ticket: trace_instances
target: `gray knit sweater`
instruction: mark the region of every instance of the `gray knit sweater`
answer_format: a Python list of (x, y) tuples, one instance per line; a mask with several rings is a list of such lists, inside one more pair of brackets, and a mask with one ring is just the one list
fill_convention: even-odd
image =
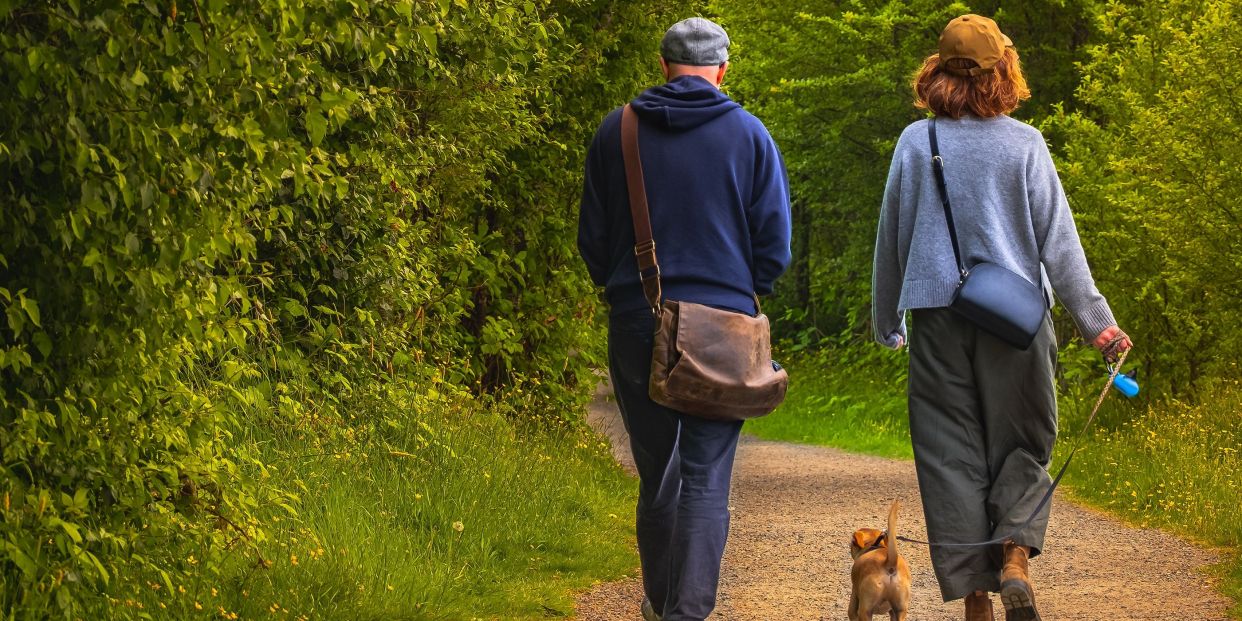
[[(1050, 286), (1069, 311), (1083, 336), (1090, 340), (1115, 323), (1112, 312), (1093, 281), (1069, 207), (1045, 141), (1037, 129), (1006, 116), (988, 118), (937, 119), (938, 140), (962, 256), (967, 268), (984, 261), (995, 263), (1046, 287)], [(959, 277), (931, 162), (927, 119), (910, 124), (899, 138), (890, 168), (880, 215), (873, 270), (873, 327), (878, 341), (892, 348), (906, 333), (904, 314), (907, 309), (948, 307)]]

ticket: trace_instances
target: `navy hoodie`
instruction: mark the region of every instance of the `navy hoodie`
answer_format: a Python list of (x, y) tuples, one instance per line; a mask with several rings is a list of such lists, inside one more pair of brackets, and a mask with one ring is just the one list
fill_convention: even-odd
[[(688, 301), (754, 314), (756, 310), (752, 294), (767, 295), (790, 262), (791, 215), (785, 166), (777, 147), (761, 122), (707, 81), (697, 76), (682, 76), (641, 93), (632, 103), (639, 121), (639, 147), (664, 295), (667, 299)], [(588, 153), (580, 214), (578, 246), (593, 281), (604, 288), (613, 316), (646, 307), (633, 250), (635, 242), (621, 149), (620, 126), (621, 108), (608, 114), (595, 136)]]

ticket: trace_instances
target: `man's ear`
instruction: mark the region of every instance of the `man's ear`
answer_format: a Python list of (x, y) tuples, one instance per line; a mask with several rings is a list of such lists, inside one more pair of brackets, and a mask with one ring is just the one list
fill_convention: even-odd
[(660, 62), (662, 73), (666, 81), (669, 79), (670, 73), (669, 67), (667, 61), (661, 56)]
[(716, 77), (715, 83), (718, 88), (723, 82), (726, 72), (728, 68), (728, 62), (724, 62), (719, 65), (718, 70)]

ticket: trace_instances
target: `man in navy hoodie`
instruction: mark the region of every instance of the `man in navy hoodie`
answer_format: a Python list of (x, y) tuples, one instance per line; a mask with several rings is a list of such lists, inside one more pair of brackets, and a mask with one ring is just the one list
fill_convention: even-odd
[[(694, 302), (755, 315), (755, 295), (767, 295), (790, 262), (791, 223), (788, 186), (782, 157), (763, 124), (718, 90), (727, 68), (728, 35), (718, 25), (701, 18), (690, 18), (670, 27), (661, 44), (661, 64), (667, 83), (644, 91), (631, 103), (639, 119), (639, 143), (654, 239), (659, 252), (663, 290), (667, 299)], [(587, 159), (578, 238), (580, 252), (595, 283), (604, 287), (610, 308), (609, 361), (612, 381), (640, 478), (636, 528), (646, 593), (641, 612), (647, 621), (700, 621), (709, 616), (715, 605), (720, 565), (729, 526), (728, 500), (734, 454), (742, 423), (700, 419), (656, 404), (647, 396), (655, 320), (642, 291), (634, 250), (635, 241), (622, 156), (619, 107), (606, 117), (591, 143)]]

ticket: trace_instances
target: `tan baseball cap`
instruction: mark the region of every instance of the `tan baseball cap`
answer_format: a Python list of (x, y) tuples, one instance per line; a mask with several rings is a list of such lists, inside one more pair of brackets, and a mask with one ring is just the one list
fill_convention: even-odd
[[(944, 29), (939, 40), (939, 51), (941, 64), (945, 70), (958, 75), (973, 76), (991, 72), (1003, 56), (1005, 48), (1013, 45), (1009, 37), (1003, 34), (993, 19), (974, 14), (966, 14), (953, 19)], [(951, 68), (943, 65), (945, 60), (964, 58), (975, 61), (980, 66), (967, 69)]]

